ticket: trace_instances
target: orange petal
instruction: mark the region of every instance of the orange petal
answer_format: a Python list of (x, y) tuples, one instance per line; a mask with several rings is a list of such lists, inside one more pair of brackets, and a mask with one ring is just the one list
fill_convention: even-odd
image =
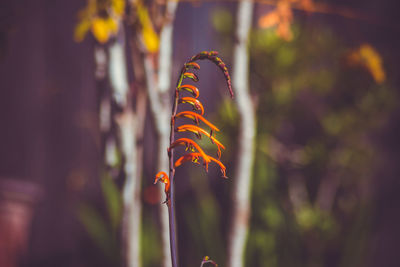
[(170, 185), (170, 181), (168, 175), (164, 172), (162, 171), (158, 173), (157, 174), (155, 178), (154, 184), (156, 184), (159, 180), (163, 183), (165, 184), (165, 192), (168, 193), (169, 193)]
[(204, 108), (200, 101), (197, 99), (190, 97), (183, 97), (179, 99), (179, 103), (188, 103), (192, 105), (193, 107), (193, 109), (198, 110), (201, 112), (201, 115), (204, 115)]
[(202, 116), (201, 115), (194, 112), (188, 111), (183, 111), (179, 113), (175, 116), (175, 118), (184, 117), (192, 119), (193, 119), (197, 124), (199, 119), (200, 120), (204, 122), (207, 125), (213, 130), (215, 131), (219, 131), (219, 129), (207, 120)]
[(226, 175), (226, 167), (218, 160), (210, 156), (209, 155), (209, 159), (214, 162), (218, 164), (220, 168), (222, 175), (222, 177), (227, 179), (228, 177)]
[(185, 64), (185, 68), (186, 70), (191, 68), (194, 69), (200, 69), (200, 65), (198, 63), (194, 62), (190, 62)]
[(188, 161), (195, 162), (193, 163), (198, 163), (198, 161), (201, 156), (201, 154), (199, 153), (189, 153), (184, 155), (177, 160), (176, 159), (175, 165), (174, 163), (175, 168), (180, 166), (184, 163)]
[(195, 148), (200, 154), (204, 161), (204, 164), (207, 168), (207, 166), (210, 161), (209, 157), (200, 147), (197, 143), (190, 139), (186, 138), (181, 138), (172, 143), (169, 149), (169, 150), (176, 147), (177, 146), (181, 145), (185, 146), (185, 147), (193, 150)]
[(265, 15), (262, 16), (258, 21), (258, 23), (259, 27), (264, 28), (268, 28), (277, 25), (279, 22), (279, 15), (277, 11), (276, 10), (270, 12)]
[[(189, 153), (179, 158), (175, 163), (175, 167), (177, 167), (188, 161), (192, 161), (197, 160), (201, 157), (201, 154), (199, 153)], [(222, 175), (222, 177), (226, 179), (228, 178), (226, 175), (226, 168), (221, 161), (218, 160), (210, 156), (208, 156), (209, 159), (219, 165)]]
[(195, 133), (196, 135), (201, 137), (201, 134), (203, 134), (210, 138), (210, 141), (217, 146), (218, 150), (218, 156), (220, 159), (221, 153), (220, 148), (225, 149), (224, 145), (221, 143), (214, 137), (209, 133), (203, 129), (195, 125), (191, 125), (187, 124), (186, 125), (182, 125), (177, 127), (176, 131), (179, 132), (185, 132), (189, 131)]
[(199, 92), (198, 88), (192, 85), (191, 85), (185, 84), (187, 85), (182, 85), (176, 89), (178, 89), (178, 91), (185, 90), (189, 92), (196, 98), (200, 97), (199, 96)]

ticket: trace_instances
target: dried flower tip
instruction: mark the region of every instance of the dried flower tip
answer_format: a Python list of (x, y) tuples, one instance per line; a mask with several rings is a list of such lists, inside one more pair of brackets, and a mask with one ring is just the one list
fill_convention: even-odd
[(189, 92), (196, 98), (200, 97), (199, 96), (199, 92), (198, 88), (192, 85), (190, 85), (186, 84), (188, 85), (183, 85), (177, 88), (178, 91), (185, 90)]
[(187, 103), (192, 105), (193, 106), (193, 110), (197, 110), (201, 112), (201, 115), (204, 115), (204, 108), (200, 101), (194, 98), (190, 97), (183, 97), (178, 100), (178, 103)]
[(218, 160), (210, 156), (209, 155), (209, 159), (214, 162), (218, 164), (220, 168), (222, 175), (223, 178), (228, 179), (228, 177), (226, 175), (226, 167)]
[(189, 61), (190, 62), (192, 62), (198, 60), (210, 59), (210, 60), (214, 57), (218, 55), (218, 52), (216, 51), (203, 51), (193, 56)]
[[(234, 94), (232, 89), (231, 80), (228, 70), (225, 63), (223, 62), (221, 58), (217, 57), (218, 53), (219, 52), (213, 51), (202, 51), (190, 59), (189, 62), (192, 62), (198, 60), (202, 60), (207, 59), (211, 61), (219, 67), (223, 73), (226, 80), (228, 89), (232, 99), (234, 96)], [(189, 63), (185, 63), (185, 67), (187, 64)]]
[(219, 131), (219, 129), (214, 125), (207, 120), (202, 116), (201, 115), (191, 111), (183, 111), (174, 116), (176, 117), (175, 118), (185, 117), (191, 119), (192, 119), (197, 125), (200, 119), (202, 121), (207, 125), (214, 131)]

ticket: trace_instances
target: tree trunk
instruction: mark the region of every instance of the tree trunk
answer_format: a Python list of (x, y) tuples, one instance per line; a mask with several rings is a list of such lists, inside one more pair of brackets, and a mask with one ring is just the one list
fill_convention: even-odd
[(132, 267), (141, 265), (140, 250), (140, 236), (141, 212), (142, 208), (140, 195), (141, 183), (142, 150), (137, 145), (138, 137), (143, 135), (143, 126), (145, 105), (146, 101), (144, 92), (138, 91), (136, 95), (136, 110), (133, 109), (133, 98), (128, 84), (127, 73), (125, 47), (125, 39), (124, 30), (121, 23), (121, 28), (116, 42), (111, 45), (109, 49), (110, 62), (109, 69), (113, 100), (117, 104), (122, 108), (122, 112), (116, 116), (116, 120), (120, 144), (120, 149), (124, 159), (124, 164), (125, 182), (122, 191), (122, 195), (124, 208), (122, 233), (123, 235), (123, 249), (126, 266)]
[[(154, 54), (145, 53), (144, 58), (144, 65), (146, 80), (146, 84), (150, 107), (158, 139), (157, 171), (163, 171), (168, 172), (169, 166), (169, 161), (167, 153), (169, 143), (171, 104), (171, 96), (169, 90), (171, 83), (171, 70), (173, 38), (173, 23), (178, 2), (174, 1), (168, 1), (166, 6), (165, 23), (161, 31), (160, 38), (160, 48), (158, 61), (159, 63), (158, 74), (156, 70)], [(172, 266), (169, 226), (168, 208), (160, 205), (161, 234), (162, 238), (162, 243), (163, 259), (162, 263), (164, 267), (168, 267)], [(164, 195), (164, 190), (160, 185), (160, 192)]]
[(232, 267), (243, 267), (245, 246), (247, 238), (250, 212), (250, 191), (254, 158), (254, 148), (256, 127), (255, 114), (255, 107), (250, 95), (249, 84), (249, 68), (248, 39), (249, 31), (251, 26), (253, 5), (252, 1), (241, 0), (238, 7), (237, 16), (237, 25), (236, 34), (237, 40), (234, 48), (233, 71), (233, 87), (235, 91), (236, 102), (240, 119), (239, 128), (239, 140), (238, 161), (234, 179), (232, 223), (229, 236), (227, 259), (227, 266)]

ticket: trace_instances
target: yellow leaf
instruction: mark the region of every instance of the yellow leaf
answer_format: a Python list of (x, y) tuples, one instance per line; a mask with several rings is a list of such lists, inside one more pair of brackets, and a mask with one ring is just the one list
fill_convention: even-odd
[(116, 19), (109, 17), (107, 20), (107, 21), (109, 32), (113, 34), (114, 35), (116, 35), (118, 32), (118, 23)]
[(159, 47), (159, 38), (157, 34), (154, 30), (147, 8), (141, 4), (137, 4), (137, 13), (139, 21), (142, 27), (142, 36), (144, 44), (149, 52), (153, 53), (158, 51)]
[(125, 4), (124, 0), (112, 0), (112, 8), (116, 15), (121, 16), (123, 15), (125, 8)]
[(110, 32), (108, 20), (101, 18), (97, 17), (92, 20), (92, 25), (91, 29), (94, 36), (100, 43), (104, 43), (108, 41), (110, 34)]
[(149, 52), (151, 52), (153, 53), (158, 51), (159, 47), (159, 40), (158, 36), (155, 32), (152, 27), (144, 27), (142, 32), (143, 36), (144, 43)]
[(118, 24), (117, 20), (111, 17), (105, 18), (101, 18), (97, 17), (92, 20), (92, 29), (91, 27), (92, 32), (95, 37), (100, 43), (104, 43), (107, 42), (112, 35), (116, 35), (118, 31)]
[(382, 61), (381, 57), (377, 51), (374, 48), (367, 44), (365, 44), (360, 47), (360, 53), (361, 57), (364, 62), (365, 66), (369, 71), (377, 83), (382, 83), (386, 78), (385, 72), (382, 65)]
[(379, 84), (385, 81), (386, 77), (385, 71), (383, 67), (382, 60), (381, 56), (379, 54), (373, 47), (368, 44), (362, 44), (359, 49), (356, 50), (351, 53), (348, 58), (351, 64), (360, 65), (364, 67), (371, 75), (375, 81), (375, 82)]
[(91, 22), (89, 20), (85, 19), (84, 19), (75, 27), (74, 34), (74, 40), (77, 42), (81, 42), (84, 38), (89, 30), (91, 26)]

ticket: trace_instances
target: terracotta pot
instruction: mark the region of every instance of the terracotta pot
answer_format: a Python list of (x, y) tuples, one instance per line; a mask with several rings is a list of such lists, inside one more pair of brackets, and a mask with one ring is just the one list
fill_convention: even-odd
[(0, 176), (0, 266), (5, 267), (13, 267), (18, 266), (18, 263), (25, 253), (28, 241), (31, 221), (34, 207), (41, 194), (40, 187), (30, 182), (16, 179), (2, 178)]

